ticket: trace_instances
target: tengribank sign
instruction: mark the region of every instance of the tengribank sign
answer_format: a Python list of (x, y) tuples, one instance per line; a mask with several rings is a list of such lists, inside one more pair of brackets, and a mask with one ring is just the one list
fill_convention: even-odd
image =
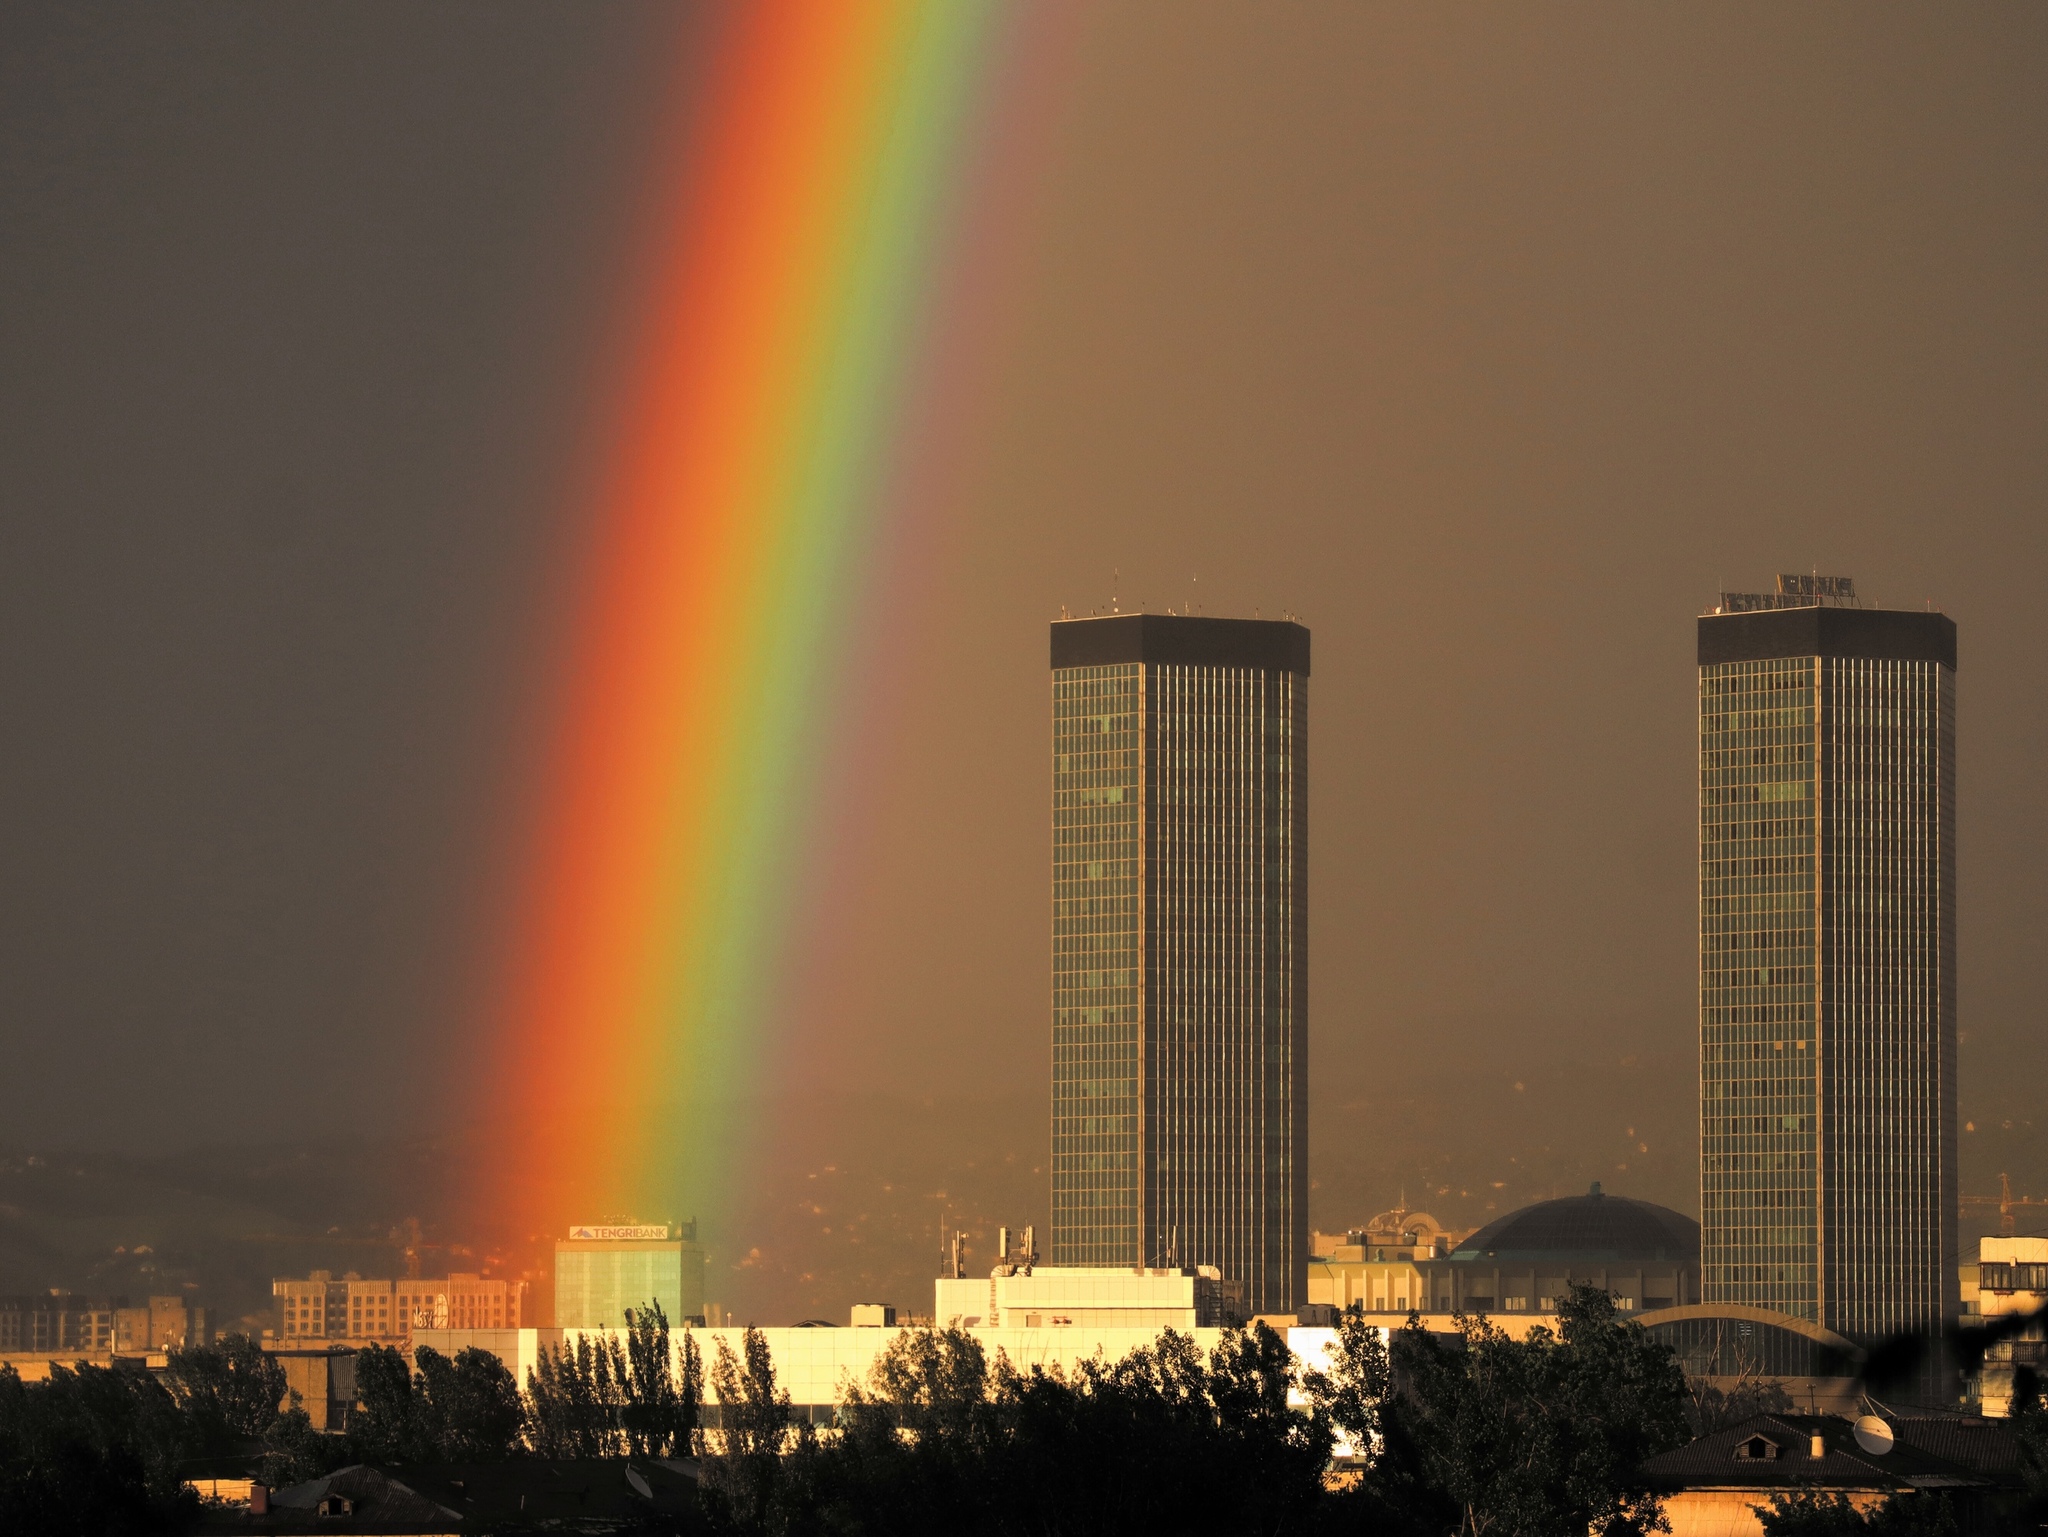
[(568, 1233), (570, 1241), (664, 1241), (670, 1237), (668, 1225), (603, 1225), (573, 1225)]

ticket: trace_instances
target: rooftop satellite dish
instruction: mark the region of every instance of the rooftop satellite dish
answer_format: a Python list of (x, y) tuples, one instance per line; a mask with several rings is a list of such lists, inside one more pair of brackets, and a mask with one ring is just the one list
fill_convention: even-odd
[(1858, 1446), (1866, 1453), (1876, 1456), (1886, 1455), (1895, 1445), (1894, 1433), (1886, 1421), (1875, 1415), (1863, 1415), (1854, 1422), (1853, 1433)]
[(645, 1499), (653, 1499), (651, 1486), (640, 1472), (629, 1465), (626, 1470), (626, 1478), (629, 1485), (637, 1495)]

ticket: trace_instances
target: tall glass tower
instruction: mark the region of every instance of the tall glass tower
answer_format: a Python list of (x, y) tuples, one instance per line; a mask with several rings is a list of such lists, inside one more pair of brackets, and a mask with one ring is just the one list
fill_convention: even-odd
[(1785, 577), (1774, 594), (1729, 594), (1698, 622), (1703, 1299), (1788, 1312), (1852, 1337), (1930, 1329), (1958, 1311), (1954, 706), (1957, 628), (1944, 614), (1859, 608), (1848, 578)]
[(1306, 725), (1309, 631), (1293, 622), (1127, 615), (1055, 622), (1051, 632), (1053, 728), (1052, 1264), (1124, 1266), (1213, 1265), (1244, 1286), (1253, 1311), (1291, 1312), (1306, 1301), (1307, 1223), (1306, 1060)]

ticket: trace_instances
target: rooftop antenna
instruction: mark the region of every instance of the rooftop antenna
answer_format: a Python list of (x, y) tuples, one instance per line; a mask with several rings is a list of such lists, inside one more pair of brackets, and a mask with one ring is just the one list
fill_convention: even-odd
[(1873, 1456), (1883, 1456), (1891, 1451), (1895, 1443), (1895, 1435), (1891, 1426), (1885, 1419), (1874, 1413), (1867, 1413), (1855, 1419), (1852, 1429), (1855, 1441), (1862, 1450)]

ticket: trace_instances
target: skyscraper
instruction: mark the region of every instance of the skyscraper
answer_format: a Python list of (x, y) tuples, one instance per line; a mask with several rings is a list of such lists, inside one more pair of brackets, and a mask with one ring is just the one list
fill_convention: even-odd
[(1293, 622), (1123, 615), (1055, 622), (1050, 636), (1053, 694), (1052, 1263), (1056, 1265), (1214, 1265), (1244, 1286), (1253, 1311), (1290, 1312), (1306, 1301), (1306, 726), (1309, 632)]
[(1805, 1318), (1853, 1338), (1929, 1328), (1957, 1311), (1957, 1204), (1954, 737), (1956, 626), (1943, 614), (1858, 607), (1848, 578), (1780, 577), (1776, 594), (1729, 594), (1698, 622), (1703, 1293), (1706, 1302), (1751, 1304)]

